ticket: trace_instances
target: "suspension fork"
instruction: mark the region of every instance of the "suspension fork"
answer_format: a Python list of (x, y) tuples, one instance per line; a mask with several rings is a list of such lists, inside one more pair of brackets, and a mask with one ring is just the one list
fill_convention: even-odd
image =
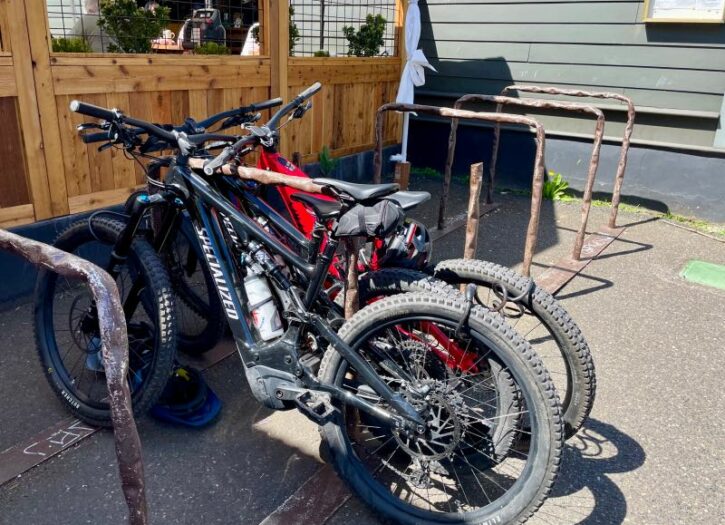
[[(112, 277), (117, 278), (120, 271), (120, 263), (126, 260), (134, 237), (137, 232), (146, 210), (150, 207), (156, 207), (165, 202), (165, 197), (161, 194), (155, 194), (144, 199), (140, 197), (132, 207), (131, 219), (114, 247), (111, 259), (118, 258), (114, 264), (115, 272)], [(167, 249), (171, 238), (171, 233), (177, 228), (180, 211), (176, 206), (167, 206), (160, 226), (152, 241), (155, 252), (161, 254)], [(123, 305), (125, 315), (127, 319), (131, 317), (138, 306), (140, 299), (140, 293), (144, 286), (143, 280), (140, 275), (133, 283), (128, 295)]]

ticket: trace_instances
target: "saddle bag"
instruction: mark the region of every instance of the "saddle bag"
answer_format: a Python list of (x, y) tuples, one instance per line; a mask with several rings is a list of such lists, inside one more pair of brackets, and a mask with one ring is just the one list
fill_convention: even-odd
[(405, 212), (398, 204), (390, 200), (383, 200), (372, 206), (364, 206), (360, 204), (353, 207), (340, 218), (334, 232), (336, 237), (384, 237), (396, 229), (405, 219)]

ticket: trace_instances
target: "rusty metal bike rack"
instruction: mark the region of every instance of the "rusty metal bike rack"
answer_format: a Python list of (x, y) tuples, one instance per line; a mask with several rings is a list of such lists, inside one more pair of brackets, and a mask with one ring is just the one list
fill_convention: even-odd
[[(502, 95), (514, 90), (533, 93), (616, 100), (627, 103), (627, 117), (613, 189), (610, 214), (607, 225), (601, 226), (597, 232), (588, 236), (579, 250), (579, 257), (570, 259), (564, 258), (540, 275), (537, 279), (538, 285), (555, 294), (560, 289), (585, 268), (593, 259), (599, 255), (624, 232), (624, 228), (616, 226), (619, 205), (626, 166), (634, 125), (636, 111), (632, 99), (619, 93), (607, 92), (593, 92), (582, 90), (535, 86), (536, 85), (511, 85), (502, 90)], [(497, 135), (501, 130), (495, 129)]]
[(501, 91), (501, 95), (505, 95), (511, 91), (515, 90), (522, 92), (592, 98), (616, 100), (627, 104), (627, 117), (614, 184), (612, 196), (610, 216), (608, 222), (608, 228), (615, 229), (621, 196), (621, 191), (623, 183), (635, 120), (636, 110), (631, 98), (621, 94), (612, 92), (591, 92), (582, 90), (568, 89), (530, 85), (511, 85), (506, 87)]
[(382, 156), (384, 113), (390, 111), (423, 113), (451, 119), (463, 119), (524, 125), (534, 129), (536, 136), (536, 152), (534, 162), (534, 170), (532, 184), (532, 202), (524, 249), (523, 266), (522, 272), (525, 276), (529, 276), (535, 248), (537, 242), (541, 200), (544, 180), (544, 162), (545, 132), (543, 126), (534, 119), (526, 116), (502, 113), (488, 113), (441, 107), (413, 104), (390, 103), (382, 106), (377, 110), (376, 121), (376, 145), (374, 161), (374, 183), (380, 183), (382, 176)]
[[(572, 258), (580, 260), (590, 210), (593, 187), (598, 169), (601, 146), (604, 132), (605, 120), (603, 112), (595, 106), (569, 102), (558, 102), (545, 100), (525, 99), (477, 94), (470, 94), (460, 97), (455, 103), (453, 108), (458, 109), (465, 103), (477, 101), (497, 103), (496, 112), (499, 113), (504, 105), (509, 105), (527, 107), (539, 109), (553, 109), (588, 114), (596, 117), (592, 155), (590, 160), (581, 211), (582, 218), (572, 251)], [(458, 120), (454, 119), (451, 123), (451, 128), (449, 142), (450, 147), (446, 165), (444, 180), (444, 186), (439, 215), (439, 223), (444, 218), (446, 202), (450, 180), (456, 142)], [(495, 126), (486, 200), (487, 204), (492, 202), (492, 195), (497, 163), (500, 140), (500, 122), (496, 122)], [(541, 198), (535, 199), (532, 194), (532, 206), (541, 206)]]
[(124, 496), (129, 510), (129, 524), (134, 525), (146, 525), (148, 520), (144, 474), (140, 440), (133, 416), (130, 391), (127, 380), (128, 364), (128, 340), (125, 316), (116, 283), (110, 275), (93, 263), (45, 244), (0, 229), (0, 248), (15, 253), (35, 265), (65, 276), (83, 279), (89, 286), (93, 295), (98, 313), (99, 326), (102, 343), (102, 351), (114, 432), (116, 453)]

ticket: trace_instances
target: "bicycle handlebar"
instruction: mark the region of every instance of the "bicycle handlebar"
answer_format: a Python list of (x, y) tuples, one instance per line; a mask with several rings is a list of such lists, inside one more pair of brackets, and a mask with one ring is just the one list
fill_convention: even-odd
[(82, 135), (84, 134), (80, 135), (82, 141), (86, 144), (107, 141), (112, 137), (109, 137), (109, 131), (103, 131), (105, 132), (100, 132)]
[[(76, 100), (69, 103), (71, 111), (110, 122), (130, 125), (136, 128), (135, 133), (145, 132), (171, 144), (178, 144), (179, 132), (166, 130), (154, 124), (126, 116), (120, 110), (104, 108)], [(232, 159), (243, 147), (257, 139), (256, 135), (250, 134), (239, 139), (233, 145), (225, 147), (220, 155), (204, 163), (204, 172), (209, 175)], [(281, 104), (282, 98), (276, 98), (245, 107), (238, 108), (217, 114), (200, 123), (201, 127), (205, 128), (220, 120), (275, 107)], [(321, 84), (316, 82), (302, 92), (289, 103), (276, 112), (266, 126), (270, 129), (276, 128), (281, 118), (298, 107), (322, 88)], [(199, 145), (208, 140), (231, 141), (234, 137), (210, 133), (186, 135), (186, 140), (195, 145)], [(110, 131), (82, 135), (82, 140), (86, 143), (100, 142), (111, 139)]]
[(281, 105), (284, 100), (278, 97), (269, 100), (237, 108), (219, 113), (208, 118), (198, 123), (199, 127), (206, 129), (218, 122), (224, 119), (235, 117), (240, 117), (246, 114), (254, 113), (275, 107)]
[[(256, 135), (250, 134), (240, 139), (234, 144), (226, 148), (216, 157), (205, 162), (203, 169), (204, 173), (209, 176), (222, 166), (231, 160), (245, 146), (258, 138)], [(266, 125), (268, 129), (272, 130), (276, 129), (279, 122), (284, 116), (294, 110), (320, 90), (322, 86), (319, 82), (316, 82), (295, 97), (291, 102), (279, 109)]]
[(130, 125), (141, 129), (170, 143), (177, 143), (177, 134), (167, 131), (151, 123), (125, 116), (119, 110), (111, 110), (86, 103), (74, 99), (70, 104), (70, 110), (74, 112), (101, 119), (111, 122), (118, 122)]
[(120, 112), (115, 112), (111, 110), (76, 100), (70, 102), (70, 110), (74, 112), (79, 113), (110, 122), (114, 121), (120, 116)]
[(268, 123), (267, 126), (270, 130), (276, 128), (281, 118), (296, 108), (319, 91), (322, 86), (319, 82), (316, 82), (302, 92), (289, 103), (278, 110)]

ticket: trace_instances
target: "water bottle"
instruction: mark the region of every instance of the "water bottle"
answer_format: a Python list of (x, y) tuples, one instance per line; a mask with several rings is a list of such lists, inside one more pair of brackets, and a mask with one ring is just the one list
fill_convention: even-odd
[(271, 291), (267, 281), (263, 274), (262, 268), (258, 264), (254, 264), (249, 267), (248, 275), (244, 280), (244, 286), (249, 303), (248, 309), (252, 316), (253, 323), (255, 327), (264, 341), (268, 341), (283, 335), (284, 331), (280, 315), (277, 308)]

